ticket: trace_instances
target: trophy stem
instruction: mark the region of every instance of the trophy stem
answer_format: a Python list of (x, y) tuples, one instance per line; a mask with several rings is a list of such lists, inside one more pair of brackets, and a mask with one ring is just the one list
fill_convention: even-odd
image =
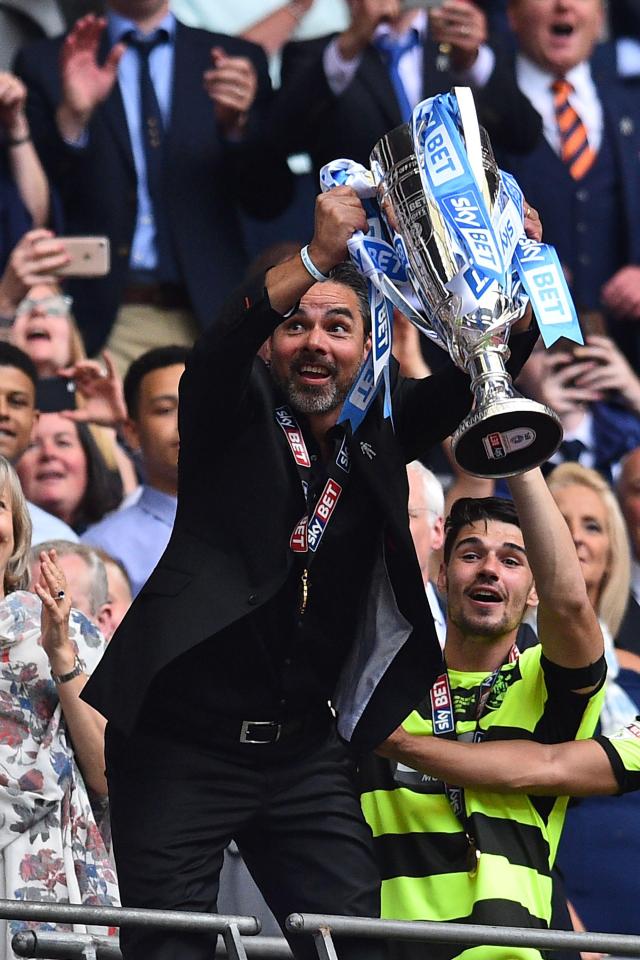
[(504, 345), (486, 347), (466, 359), (465, 364), (470, 377), (474, 403), (472, 412), (460, 425), (452, 437), (453, 450), (457, 461), (463, 469), (474, 475), (495, 478), (512, 476), (546, 461), (557, 448), (562, 438), (562, 430), (558, 417), (550, 408), (531, 400), (522, 398), (512, 386), (512, 379), (503, 365), (509, 351)]
[(475, 398), (477, 406), (484, 408), (489, 404), (513, 395), (512, 379), (505, 367), (505, 362), (509, 357), (510, 353), (505, 344), (497, 347), (484, 347), (482, 351), (470, 356), (465, 364), (471, 380), (471, 390)]

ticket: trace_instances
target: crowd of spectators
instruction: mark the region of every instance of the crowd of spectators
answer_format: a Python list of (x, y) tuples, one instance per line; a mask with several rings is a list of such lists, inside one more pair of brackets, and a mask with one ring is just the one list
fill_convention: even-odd
[[(342, 156), (366, 164), (374, 143), (425, 97), (470, 84), (500, 165), (513, 173), (542, 219), (545, 240), (555, 245), (582, 322), (585, 344), (537, 345), (516, 382), (521, 392), (553, 408), (562, 421), (565, 439), (542, 471), (579, 555), (587, 595), (602, 631), (608, 670), (599, 723), (608, 736), (640, 714), (640, 100), (640, 7), (633, 1), (549, 0), (447, 0), (430, 8), (397, 0), (303, 0), (215, 3), (197, 0), (25, 3), (0, 1), (0, 500), (0, 649), (0, 809), (3, 813), (0, 894), (10, 897), (113, 904), (119, 901), (109, 843), (102, 756), (103, 720), (78, 698), (85, 679), (163, 554), (175, 523), (178, 489), (179, 385), (191, 346), (235, 288), (256, 283), (250, 253), (267, 266), (308, 240), (318, 169)], [(640, 793), (621, 798), (599, 797), (570, 804), (553, 878), (558, 924), (566, 901), (575, 927), (639, 934)], [(471, 478), (458, 470), (448, 444), (408, 466), (410, 527), (440, 645), (445, 648), (448, 609), (438, 586), (446, 514), (455, 499), (512, 495), (506, 484)], [(60, 277), (69, 260), (63, 237), (77, 234), (109, 237), (112, 269), (102, 277)], [(424, 378), (446, 359), (399, 316), (394, 351), (403, 376)], [(220, 898), (229, 913), (257, 909), (268, 915), (234, 846)], [(363, 779), (372, 824), (383, 832), (371, 797), (383, 796), (393, 761), (378, 757)], [(516, 641), (528, 664), (540, 655), (535, 614), (527, 614)], [(568, 109), (579, 150), (568, 157), (560, 114)], [(294, 153), (308, 157), (306, 173), (289, 160)], [(418, 916), (393, 906), (388, 916)]]

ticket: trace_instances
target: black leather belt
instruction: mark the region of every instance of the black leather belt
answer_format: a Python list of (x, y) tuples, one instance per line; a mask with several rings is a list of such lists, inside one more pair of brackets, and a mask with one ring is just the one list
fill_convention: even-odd
[(279, 721), (275, 720), (237, 720), (224, 716), (216, 716), (211, 728), (218, 734), (237, 742), (241, 743), (258, 745), (263, 744), (272, 744), (290, 738), (313, 732), (318, 732), (325, 727), (329, 726), (331, 715), (327, 706), (326, 712), (316, 713), (301, 717), (291, 718)]
[(149, 305), (164, 309), (175, 309), (190, 308), (190, 303), (186, 287), (180, 284), (168, 283), (130, 283), (125, 287), (122, 297), (122, 303), (127, 304)]

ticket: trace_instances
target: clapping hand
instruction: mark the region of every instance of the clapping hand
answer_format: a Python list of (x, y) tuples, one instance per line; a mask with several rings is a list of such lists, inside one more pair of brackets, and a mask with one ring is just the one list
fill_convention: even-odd
[(75, 658), (75, 650), (69, 638), (68, 627), (71, 608), (71, 598), (68, 593), (65, 575), (58, 563), (55, 549), (40, 552), (40, 580), (34, 584), (35, 591), (42, 603), (41, 618), (41, 643), (49, 659), (52, 673), (63, 674), (73, 669)]
[(432, 37), (439, 44), (448, 44), (451, 48), (451, 60), (453, 68), (458, 71), (465, 71), (472, 67), (477, 57), (479, 47), (486, 42), (488, 33), (486, 16), (479, 6), (469, 0), (446, 0), (441, 6), (431, 10), (429, 14), (429, 25)]
[(77, 422), (88, 422), (108, 427), (117, 427), (127, 419), (127, 413), (122, 382), (109, 351), (103, 351), (104, 368), (97, 360), (80, 360), (73, 365), (59, 370), (60, 375), (74, 380), (77, 392), (83, 401), (83, 405), (75, 410), (64, 411), (62, 415)]
[(203, 79), (204, 88), (213, 102), (217, 121), (224, 135), (229, 136), (240, 133), (246, 124), (248, 113), (252, 106), (257, 92), (257, 76), (254, 66), (248, 58), (228, 56), (221, 47), (214, 47), (211, 51), (212, 67), (204, 72)]
[(63, 135), (70, 139), (76, 139), (89, 120), (96, 107), (108, 97), (116, 82), (118, 65), (127, 45), (122, 43), (114, 44), (103, 64), (99, 64), (98, 57), (101, 38), (107, 24), (104, 18), (89, 14), (76, 22), (63, 43), (60, 58), (60, 69), (63, 100), (58, 112), (58, 124)]
[(8, 72), (0, 72), (0, 124), (6, 131), (8, 138), (18, 140), (29, 135), (28, 125), (25, 115), (25, 106), (27, 94), (26, 88), (19, 78)]

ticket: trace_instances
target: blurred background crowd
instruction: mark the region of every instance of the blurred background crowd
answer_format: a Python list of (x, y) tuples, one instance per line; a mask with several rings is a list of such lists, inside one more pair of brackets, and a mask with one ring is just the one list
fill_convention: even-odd
[[(17, 470), (33, 530), (31, 543), (22, 542), (19, 576), (12, 555), (0, 550), (4, 574), (0, 678), (0, 752), (25, 766), (19, 778), (0, 776), (0, 791), (17, 790), (33, 813), (2, 827), (1, 896), (117, 901), (102, 783), (91, 764), (91, 742), (83, 750), (63, 732), (77, 724), (78, 697), (41, 691), (46, 666), (19, 681), (23, 699), (17, 705), (16, 676), (39, 611), (21, 589), (43, 581), (52, 548), (64, 570), (88, 664), (110, 638), (167, 545), (175, 515), (178, 477), (178, 386), (190, 346), (234, 289), (303, 245), (311, 237), (318, 170), (327, 161), (343, 156), (365, 164), (377, 139), (409, 116), (416, 102), (457, 85), (470, 85), (500, 166), (513, 174), (542, 219), (545, 241), (555, 244), (582, 322), (586, 344), (536, 348), (517, 382), (521, 392), (550, 406), (561, 418), (565, 440), (546, 468), (554, 496), (569, 524), (606, 640), (609, 677), (602, 727), (606, 734), (640, 713), (640, 2), (631, 0), (500, 0), (451, 0), (426, 4), (381, 0), (116, 0), (107, 5), (83, 0), (0, 0), (0, 455)], [(577, 802), (570, 809), (558, 860), (576, 927), (640, 935), (640, 803), (633, 795)], [(409, 515), (428, 596), (440, 634), (444, 617), (434, 586), (447, 507), (458, 495), (490, 496), (494, 485), (459, 473), (446, 443), (430, 463), (411, 467)], [(404, 375), (423, 378), (447, 358), (398, 316), (394, 350)], [(233, 846), (219, 908), (235, 914), (261, 910)], [(109, 237), (111, 264), (102, 276), (89, 276), (64, 237)], [(67, 823), (80, 824), (76, 840), (104, 881), (100, 892), (62, 866)], [(54, 726), (68, 764), (54, 788), (39, 774), (43, 745)], [(60, 833), (57, 849), (28, 833), (42, 799), (50, 805), (48, 831)]]

